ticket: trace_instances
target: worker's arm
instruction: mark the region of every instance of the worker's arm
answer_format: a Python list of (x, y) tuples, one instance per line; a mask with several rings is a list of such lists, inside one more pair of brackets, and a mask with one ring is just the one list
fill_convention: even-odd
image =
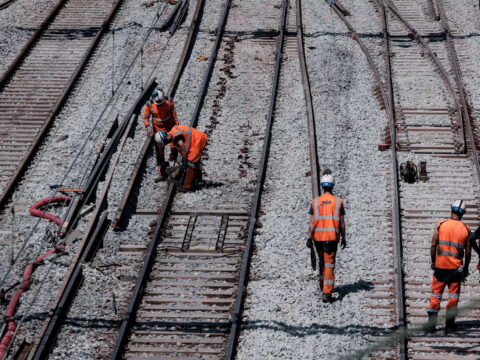
[(175, 140), (174, 143), (176, 147), (179, 151), (182, 157), (182, 161), (185, 165), (187, 162), (187, 154), (186, 149), (184, 145), (184, 141), (181, 139), (177, 139), (179, 140)]
[(144, 109), (144, 113), (142, 117), (144, 122), (144, 126), (146, 127), (147, 132), (147, 136), (152, 136), (153, 134), (153, 129), (150, 123), (150, 116), (151, 112), (150, 111), (150, 107), (146, 104)]
[(175, 105), (172, 99), (171, 102), (171, 112), (174, 122), (175, 125), (178, 125), (179, 124), (177, 114), (175, 109)]
[(307, 238), (313, 239), (314, 222), (314, 216), (312, 215), (311, 214), (310, 219), (309, 226), (307, 236), (309, 237)]
[(340, 220), (340, 224), (341, 242), (341, 248), (343, 249), (345, 248), (347, 244), (346, 243), (345, 226), (344, 215), (341, 215)]
[(463, 272), (463, 280), (465, 280), (469, 274), (469, 270), (468, 270), (471, 258), (471, 247), (469, 242), (468, 241), (466, 245), (465, 260)]
[(431, 267), (433, 271), (435, 268), (436, 253), (439, 239), (438, 232), (438, 227), (436, 227), (434, 233), (432, 237), (430, 253), (431, 255)]
[(468, 241), (471, 247), (472, 248), (476, 251), (479, 256), (480, 256), (480, 249), (478, 245), (477, 244), (477, 239), (480, 238), (480, 226), (475, 232), (471, 233), (468, 239)]

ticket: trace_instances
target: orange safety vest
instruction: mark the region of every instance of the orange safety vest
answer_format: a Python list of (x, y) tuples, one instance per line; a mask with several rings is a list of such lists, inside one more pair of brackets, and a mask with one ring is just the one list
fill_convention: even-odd
[(437, 227), (439, 242), (438, 242), (436, 259), (435, 263), (435, 267), (442, 269), (459, 269), (463, 264), (463, 260), (464, 250), (467, 245), (468, 237), (470, 234), (470, 228), (460, 220), (447, 219), (449, 220), (442, 220), (437, 223)]
[(172, 126), (178, 124), (177, 117), (173, 101), (169, 96), (162, 105), (158, 105), (154, 102), (148, 101), (145, 107), (143, 117), (144, 125), (146, 126), (150, 124), (150, 116), (152, 116), (153, 121), (153, 125), (156, 131), (161, 131), (170, 130)]
[(340, 237), (340, 218), (342, 203), (342, 199), (329, 193), (324, 193), (324, 194), (312, 200), (314, 227), (313, 241), (338, 241)]
[(175, 125), (170, 132), (174, 139), (179, 135), (183, 135), (185, 139), (183, 149), (187, 154), (187, 160), (194, 163), (198, 162), (200, 158), (201, 153), (204, 148), (206, 144), (207, 136), (206, 134), (192, 127), (185, 125)]

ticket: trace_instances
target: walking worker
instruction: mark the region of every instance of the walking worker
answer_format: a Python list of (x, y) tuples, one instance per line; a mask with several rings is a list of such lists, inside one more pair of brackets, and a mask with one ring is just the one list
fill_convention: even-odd
[[(166, 96), (162, 88), (158, 87), (151, 93), (151, 99), (146, 104), (144, 109), (143, 118), (144, 124), (147, 130), (147, 136), (151, 137), (152, 136), (160, 131), (169, 132), (174, 126), (179, 124), (173, 100), (170, 97)], [(155, 142), (155, 146), (157, 165), (159, 176), (155, 181), (158, 182), (166, 179), (166, 174), (165, 172), (167, 165), (165, 161), (165, 150), (162, 144)]]
[[(446, 315), (446, 333), (456, 331), (455, 320), (460, 293), (461, 283), (468, 275), (468, 271), (471, 255), (471, 248), (468, 240), (470, 233), (470, 228), (465, 224), (461, 220), (466, 210), (465, 202), (462, 200), (455, 200), (451, 206), (451, 215), (449, 219), (439, 221), (436, 226), (432, 239), (431, 246), (431, 267), (434, 271), (432, 285), (432, 291), (428, 313), (428, 322), (423, 328), (428, 332), (434, 332), (436, 328), (437, 319), (443, 292), (446, 286), (448, 286), (449, 294), (449, 300), (447, 304)], [(465, 256), (465, 263), (462, 262)]]
[(171, 143), (171, 147), (177, 149), (182, 157), (183, 164), (186, 168), (185, 180), (183, 185), (176, 188), (181, 191), (189, 191), (194, 190), (198, 183), (202, 178), (200, 163), (201, 154), (206, 145), (207, 135), (204, 133), (192, 127), (185, 125), (175, 125), (170, 132), (161, 131), (156, 133), (155, 138), (155, 142), (164, 146)]
[(308, 232), (308, 237), (313, 240), (319, 259), (319, 282), (322, 289), (322, 302), (333, 302), (332, 294), (334, 287), (334, 275), (335, 261), (338, 244), (341, 235), (341, 246), (343, 250), (346, 246), (345, 227), (344, 217), (345, 213), (343, 206), (343, 202), (341, 198), (332, 194), (332, 191), (335, 183), (332, 175), (327, 170), (322, 177), (320, 184), (324, 191), (323, 195), (313, 199), (309, 214), (310, 214), (310, 220)]

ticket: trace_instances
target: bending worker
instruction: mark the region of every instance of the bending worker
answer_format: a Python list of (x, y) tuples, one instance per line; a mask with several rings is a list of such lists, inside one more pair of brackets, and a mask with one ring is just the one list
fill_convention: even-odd
[[(165, 95), (164, 91), (159, 86), (151, 93), (151, 98), (145, 105), (143, 117), (144, 124), (147, 130), (147, 136), (151, 137), (156, 133), (161, 131), (168, 132), (176, 125), (178, 125), (178, 121), (173, 100)], [(162, 144), (155, 142), (155, 146), (157, 165), (159, 176), (155, 181), (158, 182), (166, 179), (166, 175), (165, 171), (167, 166), (164, 155), (165, 151), (164, 147)], [(171, 154), (171, 158), (175, 156), (175, 154)]]
[(334, 179), (332, 175), (328, 173), (322, 176), (320, 184), (324, 191), (323, 195), (313, 199), (310, 211), (310, 219), (308, 235), (313, 241), (319, 257), (319, 271), (320, 278), (319, 282), (322, 289), (322, 302), (333, 302), (332, 294), (334, 287), (334, 271), (337, 248), (340, 235), (342, 239), (341, 244), (343, 250), (346, 246), (344, 214), (345, 215), (341, 198), (332, 194), (334, 183)]
[[(428, 322), (423, 328), (429, 332), (434, 332), (436, 328), (437, 318), (443, 291), (448, 285), (449, 295), (449, 300), (447, 304), (446, 315), (446, 333), (456, 331), (455, 318), (457, 314), (457, 307), (459, 300), (461, 283), (468, 275), (468, 271), (471, 255), (471, 249), (468, 239), (470, 232), (470, 228), (465, 224), (461, 220), (466, 210), (465, 202), (462, 200), (455, 200), (451, 207), (451, 214), (450, 219), (438, 221), (432, 238), (431, 247), (431, 267), (434, 271), (432, 285), (432, 293), (428, 313)], [(462, 263), (465, 256), (465, 264)]]
[(172, 148), (177, 149), (182, 157), (183, 164), (186, 168), (185, 180), (183, 186), (179, 186), (177, 190), (189, 191), (194, 190), (198, 183), (202, 179), (202, 175), (200, 165), (200, 160), (201, 154), (206, 145), (207, 135), (204, 133), (192, 127), (185, 125), (175, 125), (168, 133), (163, 131), (157, 132), (155, 136), (155, 142), (163, 146), (170, 143)]

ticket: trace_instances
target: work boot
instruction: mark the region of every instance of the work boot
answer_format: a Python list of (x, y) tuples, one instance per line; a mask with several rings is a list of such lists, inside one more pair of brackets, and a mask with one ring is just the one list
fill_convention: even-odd
[(436, 331), (436, 327), (438, 314), (437, 312), (432, 312), (428, 311), (427, 313), (428, 315), (428, 319), (427, 323), (423, 325), (423, 329), (424, 331), (429, 333), (433, 333)]
[(184, 183), (182, 186), (177, 187), (177, 191), (178, 190), (182, 192), (193, 191), (194, 189), (195, 173), (195, 169), (187, 166), (186, 171)]
[(327, 293), (322, 293), (322, 297), (321, 298), (323, 303), (331, 303), (333, 302), (333, 298), (331, 294)]
[(168, 178), (166, 171), (167, 166), (168, 168), (168, 163), (164, 163), (164, 165), (158, 166), (157, 167), (158, 173), (158, 177), (153, 180), (157, 183), (162, 181), (166, 181)]
[(447, 334), (456, 332), (457, 328), (456, 324), (455, 323), (456, 311), (448, 311), (447, 309), (446, 314), (445, 333)]

